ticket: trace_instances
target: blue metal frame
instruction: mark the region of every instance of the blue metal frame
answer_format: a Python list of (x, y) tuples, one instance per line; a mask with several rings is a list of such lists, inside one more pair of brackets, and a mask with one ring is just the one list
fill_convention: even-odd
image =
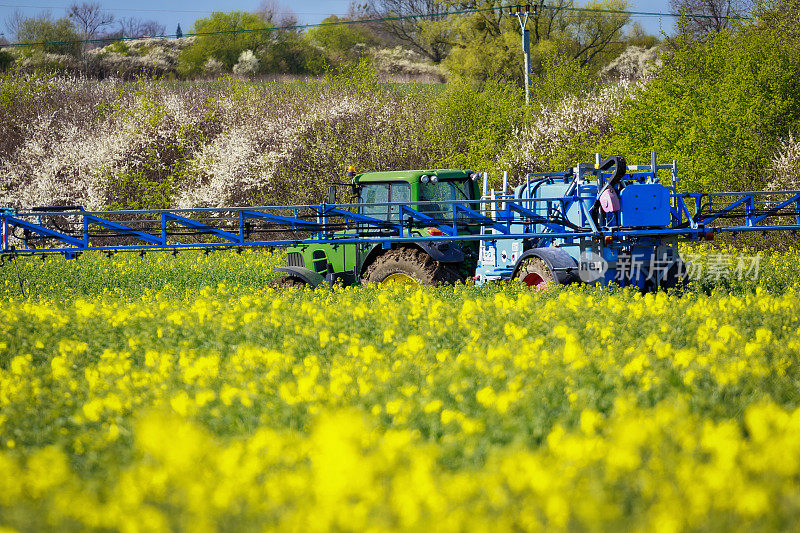
[[(368, 244), (377, 242), (389, 247), (394, 243), (428, 241), (462, 241), (536, 238), (545, 243), (556, 239), (573, 240), (610, 238), (618, 242), (647, 238), (702, 239), (710, 233), (760, 231), (800, 231), (800, 191), (767, 191), (716, 193), (676, 193), (673, 188), (670, 197), (671, 223), (666, 227), (616, 228), (598, 227), (586, 207), (596, 196), (579, 196), (577, 182), (573, 180), (563, 197), (520, 198), (504, 195), (491, 199), (460, 201), (414, 202), (415, 209), (408, 204), (396, 203), (276, 206), (161, 210), (85, 211), (81, 208), (70, 210), (0, 209), (0, 227), (3, 237), (0, 246), (1, 253), (18, 255), (61, 253), (70, 258), (83, 251), (133, 251), (275, 246), (306, 243)], [(559, 204), (564, 213), (577, 203), (585, 226), (575, 229), (535, 212), (541, 201), (546, 205)], [(370, 207), (397, 207), (398, 214), (388, 221), (366, 216), (357, 211)], [(638, 172), (639, 167), (630, 167), (624, 181), (635, 183), (658, 182), (654, 172)], [(189, 230), (192, 235), (204, 236), (205, 242), (187, 242), (170, 238), (170, 228), (176, 225)], [(281, 232), (275, 239), (248, 238), (251, 222), (261, 223), (261, 231)], [(529, 195), (532, 177), (568, 181), (563, 173), (530, 174), (523, 194)], [(448, 216), (438, 218), (423, 212), (426, 205), (437, 206), (450, 205)], [(112, 240), (111, 244), (93, 244), (91, 230), (96, 226), (105, 231), (100, 237)], [(412, 230), (432, 227), (442, 230), (443, 236), (426, 236)], [(608, 175), (596, 171), (598, 191)], [(358, 236), (355, 230), (376, 229), (374, 234)], [(791, 217), (791, 222), (767, 223), (779, 217)], [(478, 232), (462, 232), (464, 226), (482, 229)], [(723, 225), (722, 219), (735, 218), (738, 223)], [(149, 226), (157, 235), (131, 225)], [(135, 243), (113, 243), (126, 238), (140, 241)], [(74, 227), (74, 232), (64, 231), (61, 226)], [(658, 169), (676, 167), (658, 165)], [(473, 206), (479, 206), (483, 213), (476, 211)]]

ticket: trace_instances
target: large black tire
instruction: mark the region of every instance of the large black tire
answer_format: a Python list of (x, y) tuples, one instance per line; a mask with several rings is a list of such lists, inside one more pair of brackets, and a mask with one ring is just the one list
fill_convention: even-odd
[(514, 279), (515, 279), (532, 288), (543, 290), (559, 284), (557, 278), (542, 258), (533, 256), (523, 260), (516, 273)]
[(362, 276), (362, 280), (365, 284), (380, 283), (385, 283), (393, 281), (431, 285), (437, 285), (454, 283), (461, 278), (455, 271), (456, 266), (434, 260), (428, 254), (417, 248), (399, 248), (387, 251), (376, 258), (365, 270)]
[(657, 286), (654, 278), (647, 279), (640, 292), (647, 293), (653, 293), (659, 290), (664, 291), (670, 291), (676, 294), (681, 294), (689, 281), (688, 275), (686, 269), (688, 266), (679, 259), (669, 267)]
[(286, 276), (275, 280), (270, 284), (274, 287), (281, 288), (290, 288), (294, 287), (301, 288), (305, 287), (307, 283), (301, 279), (297, 277), (290, 276)]

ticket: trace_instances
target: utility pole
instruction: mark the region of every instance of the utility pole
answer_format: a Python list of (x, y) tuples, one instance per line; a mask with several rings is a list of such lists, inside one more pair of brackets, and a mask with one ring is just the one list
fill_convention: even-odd
[(532, 5), (529, 4), (525, 5), (509, 6), (509, 15), (516, 14), (522, 31), (522, 43), (524, 58), (524, 67), (525, 97), (526, 105), (530, 105), (530, 80), (531, 72), (530, 49), (530, 37), (527, 25), (531, 11), (531, 6), (533, 16), (536, 17), (537, 13), (537, 4)]

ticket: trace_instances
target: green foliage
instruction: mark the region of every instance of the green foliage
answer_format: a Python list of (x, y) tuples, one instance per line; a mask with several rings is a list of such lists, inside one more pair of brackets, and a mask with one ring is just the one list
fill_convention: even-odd
[[(596, 72), (609, 60), (623, 51), (625, 45), (614, 44), (620, 40), (623, 29), (630, 20), (630, 16), (623, 12), (629, 8), (628, 0), (593, 0), (588, 2), (583, 6), (586, 10), (569, 12), (565, 17), (567, 22), (563, 39), (566, 46), (569, 50), (571, 57), (578, 61), (581, 67), (586, 68), (592, 72)], [(613, 11), (609, 13), (602, 10)]]
[(50, 95), (55, 91), (54, 76), (46, 73), (39, 72), (28, 75), (22, 74), (19, 67), (3, 74), (0, 78), (0, 113), (6, 117), (10, 115), (14, 107), (22, 105), (42, 96)]
[(200, 74), (217, 74), (216, 70), (207, 66), (217, 61), (222, 71), (230, 72), (240, 59), (241, 53), (251, 49), (258, 61), (258, 72), (300, 73), (308, 71), (309, 46), (297, 32), (274, 29), (273, 25), (250, 13), (234, 11), (227, 13), (215, 12), (209, 17), (195, 21), (193, 33), (211, 33), (215, 35), (198, 35), (192, 44), (181, 52), (179, 56), (178, 72), (185, 77), (191, 77)]
[(359, 59), (365, 50), (357, 45), (363, 45), (368, 46), (376, 43), (375, 37), (365, 26), (358, 24), (348, 24), (346, 19), (341, 19), (334, 14), (321, 21), (323, 25), (309, 29), (306, 35), (307, 40), (321, 50), (327, 60), (334, 65)]
[[(523, 79), (523, 58), (519, 25), (515, 19), (506, 15), (496, 14), (490, 11), (483, 11), (470, 15), (452, 17), (451, 21), (455, 44), (443, 63), (451, 74), (457, 77), (482, 83), (492, 80), (513, 81), (522, 87)], [(494, 6), (495, 2), (489, 1), (484, 7)]]
[(161, 146), (151, 146), (144, 150), (144, 158), (131, 168), (118, 174), (113, 174), (107, 170), (103, 172), (103, 177), (107, 182), (107, 209), (164, 209), (172, 207), (173, 197), (181, 180), (183, 172), (191, 153), (187, 145), (180, 143), (171, 143)]
[(532, 52), (532, 64), (536, 66), (531, 82), (531, 101), (535, 101), (545, 104), (559, 100), (570, 94), (581, 94), (592, 87), (594, 80), (590, 75), (587, 68), (582, 66), (579, 61), (571, 57), (553, 41), (541, 41)]
[[(106, 209), (162, 209), (172, 207), (174, 196), (184, 179), (188, 163), (203, 141), (203, 133), (194, 125), (180, 125), (174, 133), (168, 134), (171, 118), (164, 106), (155, 101), (142, 82), (136, 82), (139, 89), (134, 93), (138, 104), (131, 108), (116, 107), (112, 112), (119, 117), (126, 115), (139, 115), (143, 129), (149, 134), (149, 145), (129, 158), (127, 170), (115, 174), (106, 169), (100, 172), (101, 178), (106, 184)], [(107, 104), (98, 109), (99, 113), (108, 113)]]
[(191, 46), (182, 51), (179, 57), (179, 72), (186, 77), (201, 73), (205, 63), (210, 59), (221, 62), (226, 71), (230, 71), (237, 62), (240, 54), (246, 50), (257, 50), (268, 47), (273, 33), (270, 29), (272, 25), (263, 21), (253, 14), (239, 11), (233, 11), (228, 13), (214, 12), (209, 17), (197, 20), (194, 25), (193, 33), (212, 33), (216, 35), (197, 35)]
[[(164, 209), (169, 207), (173, 192), (174, 182), (171, 176), (159, 176), (159, 179), (154, 179), (148, 174), (161, 166), (152, 157), (145, 164), (143, 169), (132, 170), (123, 172), (117, 175), (105, 172), (104, 176), (108, 183), (108, 190), (111, 197), (108, 201), (107, 208), (112, 210), (121, 209)], [(155, 149), (147, 149), (151, 154), (156, 155)]]
[(0, 72), (0, 117), (4, 117), (0, 122), (0, 160), (5, 160), (21, 145), (25, 142), (26, 135), (24, 125), (29, 123), (36, 117), (55, 108), (53, 99), (57, 92), (57, 86), (54, 75), (40, 71), (24, 74), (18, 65), (4, 72)]
[(632, 23), (626, 33), (625, 37), (626, 45), (629, 46), (636, 46), (644, 48), (651, 48), (660, 42), (658, 37), (648, 34), (640, 22), (637, 21)]
[(378, 94), (382, 92), (379, 81), (370, 59), (368, 58), (363, 58), (354, 63), (346, 63), (341, 65), (337, 68), (328, 68), (323, 78), (323, 82), (324, 86), (336, 90), (355, 91), (356, 93), (367, 94), (367, 93)]
[(440, 63), (449, 52), (451, 47), (451, 31), (446, 18), (437, 19), (436, 17), (428, 19), (416, 19), (413, 23), (415, 27), (415, 32), (412, 48), (420, 52), (435, 63)]
[(758, 189), (766, 186), (770, 158), (778, 145), (778, 138), (786, 137), (800, 126), (800, 58), (795, 43), (779, 33), (755, 26), (738, 31), (725, 30), (703, 42), (691, 44), (681, 41), (672, 57), (665, 58), (665, 65), (658, 75), (643, 88), (614, 126), (618, 134), (603, 152), (619, 152), (629, 156), (630, 160), (645, 159), (650, 150), (656, 150), (666, 159), (678, 159), (684, 190), (709, 191), (732, 189)]
[(484, 171), (502, 170), (498, 165), (498, 155), (505, 146), (514, 128), (520, 125), (524, 117), (524, 92), (512, 83), (493, 82), (489, 82), (479, 91), (465, 82), (451, 84), (435, 103), (432, 110), (427, 133), (432, 143), (438, 148), (441, 160), (436, 163), (447, 167), (468, 168)]
[(130, 51), (130, 47), (128, 45), (125, 41), (120, 40), (112, 43), (104, 48), (102, 52), (111, 52), (121, 54), (126, 54)]
[(800, 0), (758, 0), (754, 2), (753, 15), (758, 18), (761, 24), (766, 27), (783, 34), (787, 39), (800, 40)]
[[(623, 28), (630, 18), (626, 14), (595, 11), (566, 11), (561, 8), (573, 6), (565, 0), (557, 0), (528, 18), (527, 27), (529, 32), (533, 78), (562, 78), (560, 71), (567, 66), (567, 78), (572, 78), (575, 70), (569, 63), (576, 60), (578, 70), (595, 73), (610, 59), (619, 54), (624, 47), (615, 43), (620, 40)], [(469, 7), (480, 9), (476, 13), (452, 16), (448, 19), (450, 26), (448, 34), (454, 45), (444, 63), (453, 75), (479, 82), (490, 80), (514, 81), (522, 87), (524, 76), (521, 28), (517, 18), (501, 12), (505, 4), (491, 0), (484, 0), (479, 2), (469, 2)], [(600, 10), (626, 10), (626, 0), (602, 0), (587, 3), (585, 7)], [(467, 5), (448, 1), (462, 10)], [(555, 52), (559, 60), (552, 60)], [(551, 67), (557, 72), (547, 72)]]
[(6, 71), (8, 69), (14, 64), (14, 58), (12, 54), (3, 50), (0, 50), (0, 72)]
[(259, 57), (262, 72), (272, 72), (286, 74), (297, 74), (311, 71), (310, 64), (313, 53), (307, 41), (298, 33), (291, 31), (277, 31), (272, 33), (272, 38), (268, 47), (262, 47), (259, 51)]
[(63, 18), (53, 21), (47, 15), (25, 19), (21, 24), (18, 31), (18, 41), (22, 43), (52, 43), (26, 47), (22, 49), (29, 54), (36, 54), (44, 52), (56, 54), (64, 54), (78, 57), (82, 50), (82, 44), (80, 43), (81, 37), (77, 32), (72, 22), (68, 18)]

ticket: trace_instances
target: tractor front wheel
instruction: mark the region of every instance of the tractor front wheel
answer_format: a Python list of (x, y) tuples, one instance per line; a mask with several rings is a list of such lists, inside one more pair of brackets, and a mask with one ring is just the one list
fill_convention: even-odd
[(305, 287), (307, 283), (301, 279), (297, 277), (290, 276), (286, 276), (275, 280), (271, 283), (272, 286), (278, 288), (290, 288), (294, 287), (301, 288)]
[(417, 248), (401, 248), (390, 250), (377, 257), (366, 269), (361, 279), (365, 284), (406, 283), (436, 285), (453, 283), (459, 279), (458, 275), (449, 264), (440, 262), (433, 259), (428, 254)]

